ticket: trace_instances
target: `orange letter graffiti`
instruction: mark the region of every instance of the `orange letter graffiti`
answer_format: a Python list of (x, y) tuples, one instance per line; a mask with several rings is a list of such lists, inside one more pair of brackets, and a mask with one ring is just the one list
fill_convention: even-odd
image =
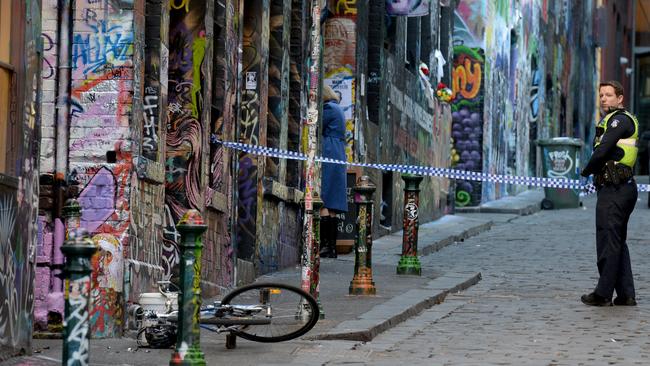
[(480, 91), (482, 74), (480, 62), (474, 62), (465, 56), (464, 64), (456, 67), (452, 70), (452, 89), (454, 98), (459, 93), (466, 99), (472, 99), (476, 97)]

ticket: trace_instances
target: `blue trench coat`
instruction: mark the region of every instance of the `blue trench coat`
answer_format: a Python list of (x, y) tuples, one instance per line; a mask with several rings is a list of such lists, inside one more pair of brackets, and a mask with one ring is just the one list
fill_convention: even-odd
[[(326, 157), (346, 161), (345, 146), (345, 117), (342, 108), (334, 101), (329, 101), (324, 103), (323, 108), (323, 127), (322, 131), (323, 138), (322, 142), (323, 156)], [(344, 212), (348, 212), (346, 190), (346, 166), (337, 164), (323, 163), (321, 174), (321, 198), (324, 203), (324, 207), (335, 211)]]

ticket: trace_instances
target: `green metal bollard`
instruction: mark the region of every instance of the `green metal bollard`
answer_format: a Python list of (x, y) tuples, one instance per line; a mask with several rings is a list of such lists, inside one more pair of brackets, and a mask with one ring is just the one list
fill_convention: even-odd
[(419, 185), (424, 177), (410, 174), (402, 174), (401, 178), (405, 181), (404, 194), (403, 233), (403, 237), (402, 254), (397, 267), (397, 274), (402, 275), (421, 275), (421, 264), (417, 255), (418, 243), (418, 229), (419, 199)]
[(206, 365), (204, 354), (200, 348), (200, 334), (199, 319), (201, 303), (200, 274), (201, 274), (202, 234), (207, 228), (198, 210), (190, 209), (185, 213), (176, 226), (181, 235), (180, 249), (181, 253), (180, 270), (181, 287), (178, 299), (179, 303), (177, 344), (169, 365)]
[(376, 189), (375, 185), (371, 183), (368, 176), (362, 176), (357, 184), (353, 189), (358, 197), (355, 200), (358, 214), (357, 221), (357, 235), (355, 243), (355, 273), (349, 287), (349, 295), (376, 295), (376, 288), (372, 276), (371, 252), (372, 244), (372, 229), (373, 195)]
[(89, 317), (91, 270), (90, 259), (97, 249), (85, 230), (73, 230), (68, 233), (68, 237), (61, 249), (66, 258), (66, 263), (64, 268), (65, 282), (65, 305), (62, 365), (71, 366), (83, 366), (89, 364), (89, 346), (90, 330)]

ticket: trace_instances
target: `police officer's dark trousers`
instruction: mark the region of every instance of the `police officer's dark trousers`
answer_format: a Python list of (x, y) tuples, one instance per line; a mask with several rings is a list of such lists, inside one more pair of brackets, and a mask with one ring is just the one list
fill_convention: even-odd
[(600, 276), (595, 292), (600, 296), (611, 299), (615, 289), (618, 296), (635, 298), (635, 293), (629, 251), (626, 242), (628, 220), (634, 208), (638, 194), (635, 181), (632, 180), (618, 185), (606, 185), (599, 189), (597, 196), (596, 217), (596, 224), (597, 264)]

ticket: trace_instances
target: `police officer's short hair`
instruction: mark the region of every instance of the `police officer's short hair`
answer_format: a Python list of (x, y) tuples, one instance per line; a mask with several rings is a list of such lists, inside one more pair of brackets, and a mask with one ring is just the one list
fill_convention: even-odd
[(608, 81), (600, 82), (599, 89), (605, 86), (611, 86), (615, 91), (616, 96), (620, 96), (624, 95), (624, 90), (622, 84), (619, 82), (614, 80), (610, 80)]

